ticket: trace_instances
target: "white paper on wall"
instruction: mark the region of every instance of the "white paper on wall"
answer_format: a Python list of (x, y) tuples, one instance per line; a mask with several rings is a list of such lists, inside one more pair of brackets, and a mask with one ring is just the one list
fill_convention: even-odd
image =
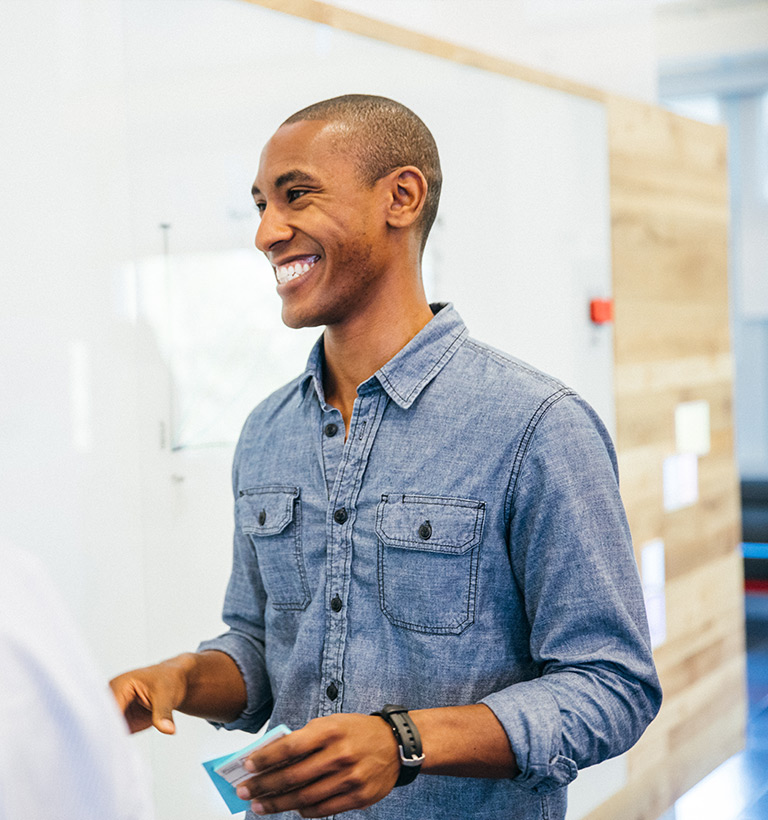
[(665, 511), (670, 512), (694, 505), (698, 500), (698, 456), (694, 453), (678, 453), (665, 459), (663, 466), (663, 485), (664, 507)]
[(678, 404), (675, 411), (675, 421), (676, 449), (678, 453), (692, 453), (698, 456), (702, 456), (709, 453), (711, 446), (710, 419), (710, 404), (705, 399)]

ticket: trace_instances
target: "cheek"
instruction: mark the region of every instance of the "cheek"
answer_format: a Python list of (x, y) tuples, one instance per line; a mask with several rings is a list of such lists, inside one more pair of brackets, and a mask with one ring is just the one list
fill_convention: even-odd
[(354, 241), (344, 243), (338, 247), (338, 261), (342, 270), (354, 275), (356, 279), (363, 278), (368, 278), (375, 272), (374, 257), (375, 259), (374, 246), (359, 235)]

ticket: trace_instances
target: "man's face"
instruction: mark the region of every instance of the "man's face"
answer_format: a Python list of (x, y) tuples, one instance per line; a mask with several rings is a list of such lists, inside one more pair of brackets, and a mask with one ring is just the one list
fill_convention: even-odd
[(272, 266), (278, 282), (277, 290), (283, 302), (282, 319), (290, 327), (337, 325), (362, 314), (376, 296), (377, 275), (382, 268), (385, 222), (383, 215), (381, 186), (368, 187), (360, 181), (352, 160), (344, 151), (333, 124), (314, 121), (305, 121), (282, 126), (264, 147), (252, 194), (262, 218), (255, 239), (256, 247), (266, 255)]

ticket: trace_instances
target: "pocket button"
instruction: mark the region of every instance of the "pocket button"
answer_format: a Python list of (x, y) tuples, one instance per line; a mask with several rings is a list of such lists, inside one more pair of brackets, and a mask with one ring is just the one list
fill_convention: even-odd
[(432, 534), (432, 528), (428, 519), (425, 522), (421, 524), (418, 530), (418, 536), (424, 540), (428, 540)]

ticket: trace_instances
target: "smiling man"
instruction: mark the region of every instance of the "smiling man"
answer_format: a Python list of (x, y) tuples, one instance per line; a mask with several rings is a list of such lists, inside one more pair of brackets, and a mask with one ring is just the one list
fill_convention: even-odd
[(458, 818), (555, 820), (565, 815), (566, 786), (582, 768), (624, 751), (636, 741), (659, 708), (661, 695), (652, 660), (632, 545), (618, 490), (615, 456), (608, 435), (591, 408), (563, 384), (471, 338), (453, 306), (427, 303), (421, 281), (420, 260), (438, 205), (441, 177), (437, 150), (429, 130), (408, 108), (385, 98), (353, 94), (319, 103), (289, 117), (265, 146), (252, 192), (261, 217), (255, 243), (272, 264), (287, 326), (326, 326), (302, 375), (257, 406), (245, 424), (235, 456), (233, 483), (236, 503), (234, 561), (223, 612), (229, 631), (191, 653), (115, 678), (112, 687), (133, 731), (152, 726), (172, 734), (174, 708), (221, 725), (256, 732), (265, 724), (286, 723), (294, 732), (251, 755), (253, 778), (240, 790), (256, 814), (419, 820)]

